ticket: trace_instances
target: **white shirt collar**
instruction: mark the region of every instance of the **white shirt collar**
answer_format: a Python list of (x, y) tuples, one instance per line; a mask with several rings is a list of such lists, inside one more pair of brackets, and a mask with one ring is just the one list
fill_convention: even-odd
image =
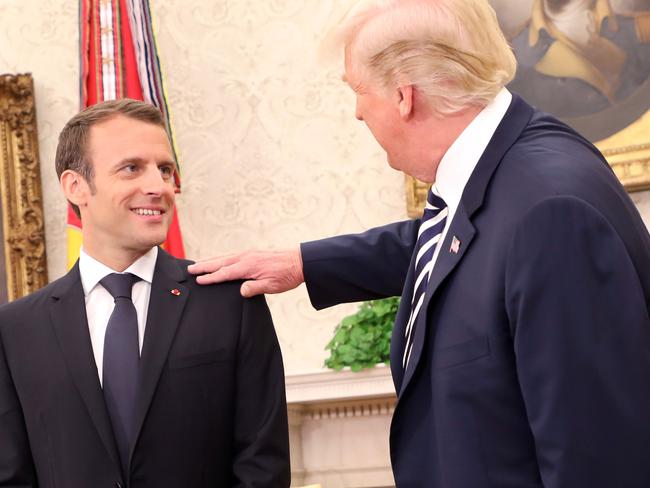
[[(104, 277), (112, 273), (119, 273), (88, 255), (83, 248), (80, 251), (79, 264), (79, 268), (83, 289), (86, 297)], [(151, 283), (152, 281), (156, 262), (158, 254), (158, 246), (154, 247), (130, 265), (123, 273), (131, 273), (137, 276), (142, 280)]]
[(478, 162), (510, 105), (513, 96), (506, 88), (502, 88), (493, 101), (488, 104), (464, 130), (450, 147), (441, 160), (436, 173), (435, 185), (440, 195), (446, 203), (449, 209), (450, 215), (454, 214), (458, 206), (465, 187)]

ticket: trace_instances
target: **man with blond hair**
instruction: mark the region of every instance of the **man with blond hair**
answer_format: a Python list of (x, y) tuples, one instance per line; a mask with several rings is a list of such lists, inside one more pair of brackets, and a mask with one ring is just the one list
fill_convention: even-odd
[(187, 274), (188, 261), (176, 259), (158, 247), (165, 240), (174, 208), (174, 160), (160, 110), (138, 100), (108, 101), (85, 109), (70, 120), (60, 134), (55, 163), (63, 192), (83, 220), (83, 247), (76, 265), (64, 276), (34, 294), (0, 308), (0, 487), (41, 488), (175, 488), (290, 487), (288, 432), (282, 358), (270, 315), (263, 297), (243, 300), (235, 283), (200, 288)]
[(365, 122), (395, 168), (433, 185), (422, 218), (383, 226), (366, 232), (305, 243), (299, 249), (273, 253), (253, 253), (210, 259), (191, 268), (200, 284), (243, 277), (242, 295), (285, 291), (305, 281), (313, 305), (318, 309), (339, 303), (402, 295), (391, 344), (391, 367), (398, 399), (391, 427), (391, 459), (398, 488), (574, 488), (649, 487), (650, 405), (650, 237), (635, 207), (598, 150), (568, 126), (535, 109), (505, 88), (515, 73), (515, 59), (486, 0), (365, 1), (347, 14), (338, 33), (345, 56), (345, 79), (356, 94), (356, 118)]

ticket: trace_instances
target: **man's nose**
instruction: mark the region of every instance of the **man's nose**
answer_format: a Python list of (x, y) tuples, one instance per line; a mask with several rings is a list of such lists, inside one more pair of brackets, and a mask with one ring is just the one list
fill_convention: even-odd
[(157, 166), (152, 168), (148, 168), (146, 172), (143, 184), (143, 193), (159, 196), (166, 192), (171, 191), (171, 184), (163, 176)]
[(357, 102), (355, 106), (355, 118), (360, 121), (363, 121), (363, 116), (362, 118), (361, 112), (358, 101)]

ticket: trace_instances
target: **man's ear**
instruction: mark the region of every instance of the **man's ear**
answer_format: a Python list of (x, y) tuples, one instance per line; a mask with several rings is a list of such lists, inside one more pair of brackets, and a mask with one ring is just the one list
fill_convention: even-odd
[(413, 97), (414, 93), (412, 84), (405, 85), (398, 86), (399, 102), (399, 112), (402, 119), (406, 120), (410, 119), (413, 115), (413, 104), (414, 100)]
[(87, 181), (78, 173), (72, 170), (65, 170), (61, 175), (60, 180), (60, 184), (63, 192), (67, 200), (79, 207), (81, 207), (85, 205), (87, 198), (90, 192)]

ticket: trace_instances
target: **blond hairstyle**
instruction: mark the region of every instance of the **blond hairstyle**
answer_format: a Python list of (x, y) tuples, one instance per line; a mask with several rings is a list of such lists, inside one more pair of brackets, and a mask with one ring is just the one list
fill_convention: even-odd
[(469, 106), (484, 106), (494, 99), (500, 89), (513, 79), (516, 69), (515, 57), (500, 28), (494, 11), (486, 0), (365, 0), (357, 3), (346, 15), (336, 30), (336, 45), (344, 47), (350, 63), (360, 76), (376, 82), (384, 89), (393, 89), (400, 84), (413, 84), (426, 98), (432, 108), (441, 113), (453, 113)]
[[(81, 175), (89, 184), (91, 191), (94, 191), (93, 178), (94, 174), (92, 165), (87, 158), (87, 147), (90, 129), (93, 126), (119, 115), (165, 128), (165, 123), (161, 111), (154, 106), (141, 101), (126, 98), (118, 100), (106, 101), (90, 106), (73, 116), (64, 127), (59, 136), (55, 159), (55, 167), (59, 180), (64, 170), (72, 170)], [(70, 203), (76, 215), (80, 216), (78, 207)]]

